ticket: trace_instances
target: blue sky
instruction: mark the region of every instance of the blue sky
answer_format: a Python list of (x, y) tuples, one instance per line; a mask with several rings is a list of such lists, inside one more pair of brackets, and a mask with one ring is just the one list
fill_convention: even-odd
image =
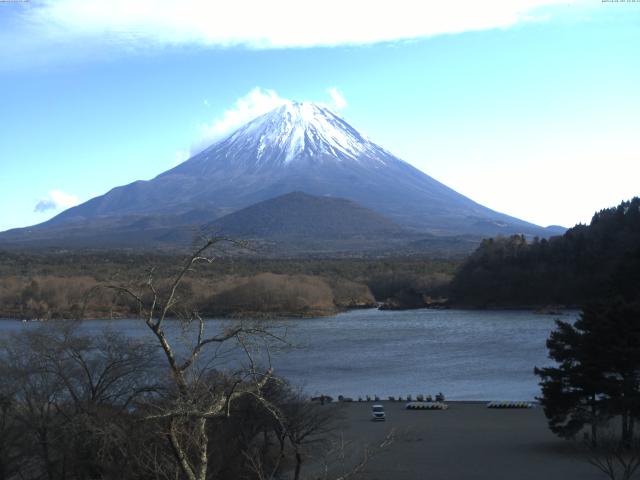
[(640, 2), (526, 0), (457, 2), (390, 2), (308, 2), (280, 1), (266, 2), (239, 1), (227, 6), (195, 0), (121, 1), (61, 0), (53, 2), (0, 3), (0, 203), (0, 230), (40, 223), (78, 202), (103, 193), (116, 186), (157, 175), (281, 99), (311, 100), (331, 104), (343, 117), (382, 146), (437, 179), (486, 206), (543, 225), (588, 222), (594, 211), (640, 194)]

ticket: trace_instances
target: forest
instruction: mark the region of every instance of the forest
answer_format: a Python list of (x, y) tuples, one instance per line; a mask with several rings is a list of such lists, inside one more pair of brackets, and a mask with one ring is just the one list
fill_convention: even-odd
[[(325, 259), (272, 259), (249, 256), (234, 256), (218, 251), (214, 262), (195, 266), (195, 273), (183, 282), (180, 289), (181, 301), (206, 316), (307, 316), (330, 315), (346, 309), (370, 307), (397, 298), (409, 297), (413, 300), (441, 288), (451, 280), (460, 260), (455, 258), (437, 259), (421, 257), (407, 257), (372, 259), (347, 258)], [(108, 284), (145, 282), (151, 271), (161, 287), (175, 272), (175, 268), (184, 260), (180, 256), (119, 251), (101, 252), (78, 252), (66, 251), (43, 253), (0, 252), (0, 317), (26, 319), (118, 318), (136, 316), (136, 305), (103, 287)]]
[(640, 198), (636, 197), (617, 206), (599, 211), (593, 217), (589, 225), (580, 224), (570, 229), (562, 236), (529, 241), (522, 236), (514, 236), (484, 240), (475, 252), (461, 265), (449, 287), (448, 293), (451, 303), (468, 307), (531, 307), (551, 305), (562, 306), (581, 306), (589, 302), (614, 296), (630, 300), (640, 291)]

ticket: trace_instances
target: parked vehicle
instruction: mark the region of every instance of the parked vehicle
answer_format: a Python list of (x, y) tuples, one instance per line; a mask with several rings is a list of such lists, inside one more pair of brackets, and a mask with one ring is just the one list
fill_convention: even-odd
[(385, 413), (384, 406), (380, 404), (374, 404), (371, 408), (372, 420), (377, 421), (385, 421), (386, 419)]

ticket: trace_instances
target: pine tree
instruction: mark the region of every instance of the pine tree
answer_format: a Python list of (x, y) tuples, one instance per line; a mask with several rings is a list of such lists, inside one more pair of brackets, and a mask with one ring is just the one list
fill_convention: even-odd
[(640, 416), (640, 305), (617, 300), (592, 305), (584, 309), (579, 320), (574, 325), (559, 321), (547, 342), (550, 357), (558, 363), (558, 367), (536, 368), (535, 372), (541, 379), (542, 395), (540, 399), (552, 431), (561, 437), (572, 438), (588, 424), (591, 428), (591, 440), (595, 444), (597, 440), (597, 426), (614, 417), (621, 418), (620, 440), (625, 444), (629, 444), (633, 437), (634, 420)]

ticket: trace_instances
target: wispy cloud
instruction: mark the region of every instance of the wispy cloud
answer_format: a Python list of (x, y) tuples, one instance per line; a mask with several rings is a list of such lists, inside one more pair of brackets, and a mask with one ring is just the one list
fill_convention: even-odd
[[(245, 124), (291, 100), (281, 96), (274, 90), (256, 87), (245, 95), (237, 99), (233, 105), (212, 121), (201, 125), (198, 138), (191, 148), (191, 156), (217, 141), (224, 138)], [(340, 110), (346, 106), (347, 102), (343, 94), (337, 88), (333, 87), (326, 90), (332, 102), (328, 103), (322, 101), (316, 102), (335, 110)], [(183, 152), (177, 152), (175, 161), (178, 161), (178, 154)], [(309, 99), (294, 99), (302, 101)]]
[(288, 101), (288, 100), (279, 96), (275, 91), (256, 87), (242, 97), (236, 100), (233, 106), (224, 111), (222, 115), (211, 122), (200, 127), (200, 133), (198, 141), (192, 147), (191, 152), (194, 153), (214, 142), (228, 135), (244, 124), (272, 110)]
[(80, 203), (79, 199), (75, 196), (59, 190), (52, 190), (48, 192), (47, 196), (39, 199), (38, 200), (34, 208), (34, 212), (44, 212), (52, 210), (65, 209), (78, 205)]
[(43, 0), (33, 3), (11, 18), (11, 35), (17, 40), (29, 39), (28, 46), (31, 53), (37, 52), (39, 39), (40, 50), (48, 45), (58, 51), (61, 45), (80, 48), (98, 41), (133, 51), (156, 47), (193, 45), (218, 48), (241, 46), (254, 49), (346, 45), (359, 45), (505, 27), (528, 21), (546, 18), (547, 14), (538, 8), (573, 3), (585, 0), (462, 0), (457, 2), (401, 0), (394, 1), (348, 0), (326, 0), (322, 2), (295, 0), (236, 0), (232, 2), (214, 2), (206, 0)]
[(329, 94), (333, 103), (333, 107), (338, 110), (340, 110), (347, 106), (347, 102), (344, 96), (337, 88), (334, 87), (327, 90)]

